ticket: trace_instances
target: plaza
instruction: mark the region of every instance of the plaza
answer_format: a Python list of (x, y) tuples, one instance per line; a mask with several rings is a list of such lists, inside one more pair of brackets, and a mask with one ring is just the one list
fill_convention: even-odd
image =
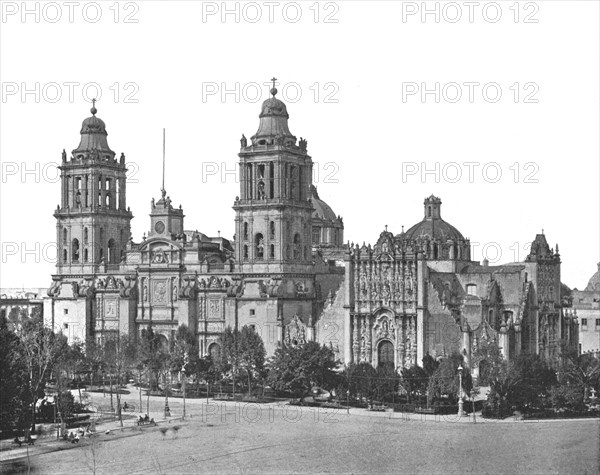
[[(599, 424), (597, 419), (557, 421), (494, 421), (477, 418), (475, 425), (470, 418), (420, 416), (389, 412), (374, 413), (359, 409), (330, 409), (288, 406), (284, 403), (254, 404), (199, 400), (186, 400), (186, 420), (174, 419), (182, 414), (182, 399), (169, 399), (173, 420), (160, 421), (164, 398), (151, 397), (150, 413), (159, 423), (157, 427), (135, 428), (133, 419), (127, 420), (122, 433), (114, 423), (110, 434), (104, 434), (105, 427), (99, 426), (98, 442), (94, 444), (87, 439), (76, 445), (53, 441), (62, 448), (30, 456), (32, 473), (92, 473), (92, 459), (96, 462), (96, 473), (373, 473), (373, 462), (377, 464), (376, 473), (598, 473)], [(110, 397), (95, 393), (93, 402), (110, 405)], [(123, 398), (131, 404), (139, 404), (133, 392)], [(23, 457), (16, 464), (26, 473), (26, 461)], [(32, 452), (42, 449), (43, 440)]]

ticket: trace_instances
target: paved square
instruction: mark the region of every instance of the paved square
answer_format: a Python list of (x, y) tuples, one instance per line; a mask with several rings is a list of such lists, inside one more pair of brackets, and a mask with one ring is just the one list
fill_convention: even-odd
[[(194, 416), (182, 422), (160, 425), (131, 436), (121, 437), (120, 433), (103, 436), (103, 441), (93, 450), (89, 445), (32, 457), (33, 473), (92, 473), (91, 464), (95, 455), (97, 473), (113, 474), (128, 473), (300, 473), (507, 473), (598, 473), (599, 422), (595, 420), (553, 422), (487, 422), (474, 424), (462, 422), (405, 420), (400, 415), (355, 413), (348, 416), (344, 411), (336, 412), (286, 406), (228, 405), (201, 406), (197, 403), (188, 409)], [(163, 427), (170, 429), (163, 435), (159, 429)], [(172, 428), (176, 425), (181, 427), (176, 433)], [(128, 429), (125, 434), (136, 433)]]

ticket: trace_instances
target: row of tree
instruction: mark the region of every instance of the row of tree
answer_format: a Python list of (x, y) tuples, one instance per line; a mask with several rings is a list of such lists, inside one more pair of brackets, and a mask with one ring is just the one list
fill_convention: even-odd
[[(457, 403), (460, 380), (464, 395), (468, 395), (473, 385), (469, 370), (458, 373), (465, 362), (459, 353), (437, 360), (426, 354), (421, 365), (396, 371), (392, 366), (380, 365), (376, 368), (365, 362), (341, 366), (332, 349), (314, 342), (294, 346), (280, 345), (268, 361), (262, 339), (253, 327), (244, 326), (240, 330), (227, 328), (218, 340), (219, 351), (211, 356), (200, 356), (196, 335), (182, 324), (170, 342), (150, 327), (143, 329), (137, 339), (117, 333), (98, 342), (77, 342), (69, 345), (66, 337), (45, 327), (39, 314), (16, 321), (0, 319), (0, 376), (2, 383), (0, 394), (0, 430), (9, 432), (17, 428), (26, 430), (35, 422), (36, 402), (45, 397), (47, 388), (51, 387), (56, 395), (55, 414), (63, 422), (73, 411), (73, 398), (68, 390), (86, 384), (93, 388), (108, 387), (113, 407), (113, 392), (116, 398), (116, 412), (122, 423), (120, 386), (134, 376), (140, 385), (140, 411), (142, 407), (142, 385), (147, 387), (146, 412), (151, 394), (163, 394), (167, 400), (171, 388), (181, 392), (185, 402), (186, 392), (199, 394), (201, 385), (205, 385), (206, 396), (218, 384), (236, 391), (246, 390), (250, 394), (269, 387), (276, 392), (294, 397), (306, 397), (317, 387), (329, 391), (340, 399), (367, 401), (403, 401), (425, 406), (442, 401), (449, 404)], [(590, 399), (590, 390), (600, 391), (600, 363), (594, 358), (564, 352), (558, 370), (536, 355), (521, 355), (507, 364), (495, 342), (484, 342), (473, 356), (473, 363), (480, 368), (480, 383), (490, 385), (487, 413), (501, 417), (515, 410), (562, 409), (575, 412), (585, 410)]]

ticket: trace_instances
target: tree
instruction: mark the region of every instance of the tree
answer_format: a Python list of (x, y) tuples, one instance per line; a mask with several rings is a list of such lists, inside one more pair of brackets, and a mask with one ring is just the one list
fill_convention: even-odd
[(185, 418), (186, 408), (186, 387), (187, 367), (190, 362), (190, 355), (194, 354), (198, 355), (198, 349), (194, 333), (184, 324), (177, 329), (173, 346), (170, 358), (170, 367), (171, 371), (175, 372), (180, 376), (182, 381), (183, 407), (183, 415)]
[[(441, 360), (438, 366), (435, 370), (429, 381), (428, 391), (431, 398), (435, 397), (440, 398), (445, 395), (452, 401), (457, 401), (459, 396), (459, 380), (462, 379), (462, 389), (468, 394), (472, 387), (472, 381), (470, 371), (465, 367), (463, 358), (460, 353), (456, 352), (448, 357)], [(459, 367), (463, 368), (462, 373), (462, 377), (459, 377)]]
[(169, 368), (169, 358), (168, 349), (164, 347), (160, 339), (159, 335), (155, 333), (149, 324), (148, 329), (143, 329), (139, 339), (137, 351), (139, 361), (143, 366), (148, 378), (149, 385), (147, 393), (147, 413), (149, 413), (149, 404), (150, 392), (153, 390), (158, 390), (159, 386), (158, 382), (161, 376), (167, 372)]
[[(408, 399), (410, 403), (411, 396), (415, 396), (419, 399), (427, 392), (429, 381), (429, 375), (425, 368), (415, 365), (409, 368), (406, 368), (401, 371), (401, 385), (406, 391)], [(430, 367), (428, 368), (432, 371), (431, 376), (436, 371)]]
[(135, 365), (136, 351), (135, 342), (131, 340), (127, 334), (120, 334), (116, 333), (107, 337), (103, 343), (104, 353), (104, 359), (106, 366), (109, 371), (109, 378), (111, 389), (111, 403), (112, 401), (112, 386), (113, 376), (115, 376), (117, 389), (116, 393), (117, 405), (117, 414), (122, 428), (123, 425), (120, 394), (119, 387), (126, 375), (127, 371)]
[(240, 362), (239, 363), (238, 342), (238, 331), (233, 331), (231, 327), (227, 327), (219, 338), (218, 343), (220, 350), (216, 362), (219, 372), (224, 375), (228, 374), (231, 375), (233, 386), (233, 394), (235, 398), (235, 388), (236, 378), (238, 374)]
[(501, 369), (504, 360), (500, 348), (495, 340), (486, 340), (482, 339), (479, 343), (477, 349), (473, 352), (472, 359), (472, 365), (479, 368), (478, 384), (487, 387)]
[(29, 407), (29, 413), (31, 417), (25, 417), (28, 435), (30, 425), (35, 424), (35, 404), (38, 399), (45, 396), (44, 390), (52, 368), (53, 359), (56, 355), (54, 351), (54, 345), (57, 340), (56, 336), (49, 328), (45, 327), (42, 318), (38, 316), (24, 321), (15, 329), (19, 342), (16, 349), (26, 369), (26, 378), (21, 396), (26, 407)]
[(24, 396), (28, 389), (27, 382), (28, 373), (27, 368), (22, 358), (20, 358), (20, 341), (16, 334), (9, 328), (7, 320), (4, 314), (0, 314), (0, 379), (1, 383), (0, 398), (0, 430), (4, 434), (9, 434), (14, 430), (18, 429), (25, 413), (29, 413), (28, 408), (24, 402)]
[(248, 394), (250, 395), (252, 391), (252, 382), (265, 377), (265, 362), (266, 352), (262, 339), (253, 327), (243, 326), (240, 333), (238, 349), (239, 355), (239, 363), (240, 369), (246, 373), (248, 384)]
[(335, 359), (334, 353), (330, 348), (311, 341), (302, 345), (294, 346), (281, 344), (276, 350), (269, 362), (268, 382), (276, 391), (290, 392), (296, 396), (303, 397), (309, 393), (314, 385), (328, 389), (332, 389), (336, 384), (336, 374), (334, 370), (339, 364)]

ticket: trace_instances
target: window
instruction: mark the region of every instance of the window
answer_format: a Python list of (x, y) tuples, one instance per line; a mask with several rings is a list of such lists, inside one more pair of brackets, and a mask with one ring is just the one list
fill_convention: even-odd
[(63, 261), (65, 264), (68, 260), (68, 252), (65, 248), (63, 251)]
[(67, 315), (68, 315), (68, 309), (65, 308), (64, 310), (64, 314)]
[(246, 222), (244, 222), (243, 233), (243, 238), (244, 240), (248, 240), (248, 223)]
[(581, 321), (581, 325), (583, 326), (587, 326), (587, 318), (582, 318)]
[(301, 248), (302, 250), (300, 234), (296, 233), (294, 236), (293, 241), (294, 245), (293, 254), (293, 258), (296, 259), (300, 259), (301, 257)]
[(476, 295), (477, 291), (477, 286), (474, 284), (469, 284), (465, 287), (467, 288), (467, 294), (470, 295)]
[(68, 233), (67, 228), (63, 228), (63, 243), (66, 244), (68, 243)]
[(596, 327), (600, 327), (600, 319), (595, 319), (595, 325)]
[(256, 249), (255, 256), (258, 259), (263, 259), (264, 257), (264, 239), (262, 233), (257, 233), (255, 239), (255, 245)]
[(115, 243), (113, 239), (108, 240), (107, 253), (108, 251), (107, 259), (108, 263), (114, 263), (115, 259)]
[(312, 234), (312, 243), (316, 245), (320, 244), (320, 242), (321, 228), (317, 227), (313, 227)]
[(79, 240), (77, 239), (73, 239), (72, 244), (72, 259), (74, 262), (78, 262), (79, 260)]
[(270, 246), (269, 257), (272, 259), (276, 258), (275, 257), (275, 247), (272, 243)]
[(84, 228), (84, 244), (88, 244), (88, 228), (86, 228), (88, 227)]
[(84, 250), (84, 262), (88, 262), (89, 255), (88, 250), (86, 247)]
[(63, 325), (64, 329), (68, 329), (69, 324), (68, 323), (64, 323)]
[(243, 257), (244, 259), (248, 259), (248, 246), (246, 245), (244, 245), (243, 250)]
[(249, 315), (252, 317), (255, 316), (255, 309), (250, 309), (249, 311)]
[(274, 221), (271, 221), (270, 224), (270, 239), (275, 239), (275, 225)]

